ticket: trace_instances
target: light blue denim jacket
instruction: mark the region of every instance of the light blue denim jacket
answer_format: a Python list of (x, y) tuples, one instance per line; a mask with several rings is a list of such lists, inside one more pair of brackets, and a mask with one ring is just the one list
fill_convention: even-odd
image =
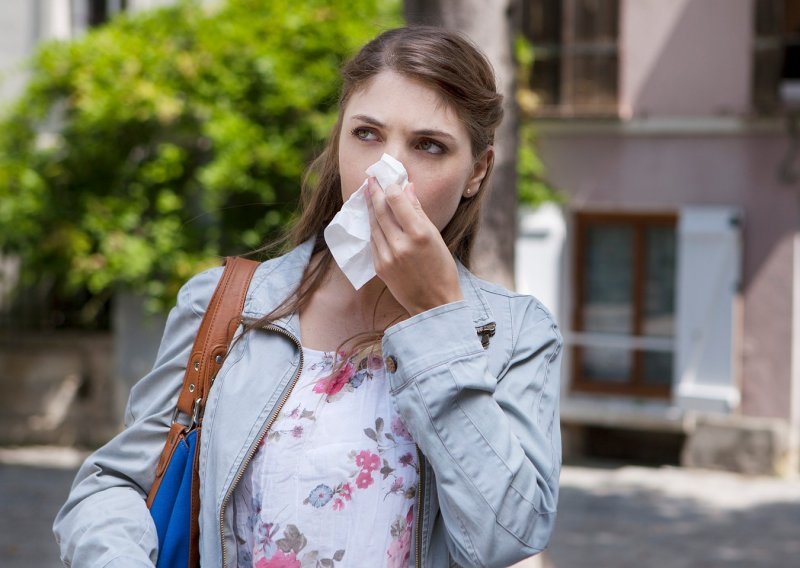
[[(541, 551), (547, 544), (555, 521), (561, 454), (558, 404), (562, 338), (550, 313), (533, 297), (520, 295), (480, 280), (459, 265), (461, 286), (465, 299), (418, 314), (387, 329), (382, 344), (383, 356), (393, 358), (397, 369), (388, 375), (394, 400), (423, 456), (411, 563), (432, 568), (455, 566), (506, 566)], [(54, 529), (64, 563), (76, 567), (151, 566), (157, 555), (157, 537), (145, 500), (171, 420), (193, 341), (204, 312), (222, 271), (218, 267), (195, 276), (181, 289), (176, 307), (171, 311), (153, 370), (133, 387), (125, 416), (126, 429), (88, 458), (79, 471), (68, 499), (55, 520)], [(302, 364), (298, 316), (294, 314), (264, 329), (244, 334), (229, 353), (211, 391), (205, 412), (199, 459), (201, 480), (200, 546), (203, 566), (237, 566), (232, 527), (231, 494), (271, 421), (287, 398)], [(312, 252), (310, 240), (286, 255), (263, 263), (255, 274), (246, 300), (244, 316), (256, 318), (268, 313), (295, 289)], [(343, 566), (375, 566), (382, 559), (344, 559)]]

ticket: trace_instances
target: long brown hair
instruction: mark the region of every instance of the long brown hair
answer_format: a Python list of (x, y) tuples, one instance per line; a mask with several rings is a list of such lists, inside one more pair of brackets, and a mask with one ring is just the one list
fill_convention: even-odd
[[(344, 110), (351, 96), (382, 71), (390, 70), (421, 82), (436, 91), (442, 101), (456, 112), (470, 135), (473, 159), (477, 162), (494, 142), (494, 133), (503, 116), (502, 97), (497, 91), (493, 70), (487, 58), (472, 42), (458, 33), (431, 26), (415, 26), (389, 30), (382, 33), (364, 46), (343, 68), (338, 120), (323, 151), (310, 165), (304, 177), (300, 201), (301, 216), (283, 240), (266, 248), (296, 246), (309, 239), (315, 239), (312, 255), (320, 253), (319, 261), (311, 264), (296, 291), (274, 310), (248, 327), (259, 327), (305, 307), (328, 273), (333, 259), (323, 237), (323, 231), (343, 204), (339, 167), (338, 149)], [(488, 170), (476, 195), (470, 198), (462, 198), (452, 219), (442, 232), (442, 236), (452, 254), (468, 268), (480, 215), (480, 211), (493, 163), (491, 155)], [(364, 334), (372, 341), (381, 336), (381, 330)]]

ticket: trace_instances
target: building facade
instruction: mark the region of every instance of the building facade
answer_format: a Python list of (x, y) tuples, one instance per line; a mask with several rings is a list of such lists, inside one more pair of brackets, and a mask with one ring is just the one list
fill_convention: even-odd
[(551, 184), (567, 195), (566, 205), (522, 213), (517, 258), (518, 288), (538, 295), (556, 314), (564, 330), (567, 344), (562, 397), (562, 421), (571, 447), (578, 450), (595, 440), (597, 429), (650, 433), (637, 437), (606, 437), (606, 443), (646, 446), (665, 432), (681, 437), (683, 463), (758, 472), (795, 472), (800, 420), (800, 155), (794, 89), (798, 83), (800, 4), (797, 0), (532, 0), (525, 3), (523, 27), (535, 50), (528, 88), (534, 96), (538, 150)]

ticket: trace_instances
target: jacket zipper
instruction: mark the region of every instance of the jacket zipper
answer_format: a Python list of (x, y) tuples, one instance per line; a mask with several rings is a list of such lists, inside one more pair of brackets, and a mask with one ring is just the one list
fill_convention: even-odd
[(417, 506), (416, 517), (417, 515), (415, 542), (415, 568), (421, 568), (422, 534), (422, 513), (424, 505), (425, 475), (425, 458), (417, 445), (417, 452), (419, 468), (419, 479), (417, 495)]
[(225, 509), (232, 495), (235, 488), (240, 481), (261, 442), (269, 431), (290, 395), (301, 373), (304, 361), (301, 342), (293, 335), (282, 328), (272, 324), (267, 324), (262, 329), (276, 332), (288, 338), (295, 343), (298, 348), (300, 356), (300, 362), (298, 367), (284, 394), (257, 438), (256, 442), (250, 450), (245, 459), (240, 466), (234, 479), (223, 500), (219, 516), (219, 526), (221, 542), (222, 558), (222, 567), (227, 568), (225, 537), (224, 536), (224, 515)]

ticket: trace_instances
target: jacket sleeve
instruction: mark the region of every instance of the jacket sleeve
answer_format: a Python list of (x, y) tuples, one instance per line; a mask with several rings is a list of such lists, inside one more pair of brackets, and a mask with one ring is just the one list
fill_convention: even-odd
[(155, 527), (145, 502), (149, 489), (152, 485), (157, 461), (164, 445), (192, 346), (204, 312), (221, 273), (221, 269), (213, 269), (193, 277), (179, 292), (177, 304), (170, 312), (153, 369), (132, 388), (125, 415), (125, 430), (88, 457), (78, 472), (67, 500), (57, 515), (53, 528), (64, 565), (78, 567), (153, 566), (157, 556), (158, 545)]
[(493, 376), (488, 367), (488, 357), (479, 340), (469, 306), (463, 301), (441, 306), (415, 316), (388, 329), (383, 342), (384, 355), (395, 357), (396, 371), (389, 374), (393, 398), (412, 435), (433, 470), (450, 555), (461, 566), (507, 566), (545, 549), (555, 520), (561, 457), (561, 444), (558, 407), (559, 401), (562, 338), (550, 314), (530, 296), (511, 296), (511, 343), (504, 346), (498, 334), (491, 349), (506, 349), (505, 363)]

